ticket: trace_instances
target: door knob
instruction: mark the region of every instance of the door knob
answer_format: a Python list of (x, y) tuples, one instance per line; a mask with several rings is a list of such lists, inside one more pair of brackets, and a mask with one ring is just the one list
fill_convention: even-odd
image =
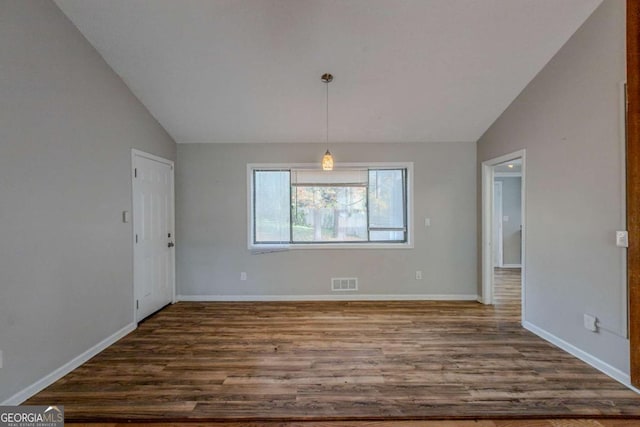
[(175, 246), (175, 244), (173, 242), (169, 242), (168, 245), (169, 248), (171, 248)]

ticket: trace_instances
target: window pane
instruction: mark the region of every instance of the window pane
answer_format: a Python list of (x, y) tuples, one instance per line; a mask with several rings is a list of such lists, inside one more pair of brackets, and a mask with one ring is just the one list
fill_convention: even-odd
[(368, 179), (368, 170), (364, 169), (348, 170), (333, 170), (329, 172), (322, 170), (293, 170), (291, 177), (292, 185), (311, 186), (324, 186), (328, 185), (345, 186), (366, 186)]
[(290, 195), (289, 191), (290, 185), (289, 171), (254, 171), (254, 191), (255, 243), (268, 242), (289, 242), (290, 238), (290, 203), (289, 199)]
[[(406, 226), (405, 221), (406, 216), (405, 211), (405, 200), (404, 191), (405, 187), (404, 176), (404, 170), (369, 170), (369, 215), (370, 241), (406, 241), (406, 235), (405, 230)], [(400, 230), (375, 230), (375, 228), (396, 228)]]
[(334, 242), (367, 241), (366, 187), (336, 186), (310, 186), (299, 185), (292, 187), (293, 231), (293, 242)]
[(373, 242), (391, 242), (389, 241), (404, 242), (405, 240), (405, 231), (370, 231), (370, 240)]

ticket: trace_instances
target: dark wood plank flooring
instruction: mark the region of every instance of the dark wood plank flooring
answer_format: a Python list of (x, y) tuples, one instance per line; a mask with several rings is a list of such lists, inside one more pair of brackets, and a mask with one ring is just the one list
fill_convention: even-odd
[(587, 365), (523, 329), (519, 323), (519, 298), (500, 297), (501, 290), (496, 289), (497, 306), (486, 306), (473, 302), (332, 302), (268, 303), (179, 303), (165, 309), (141, 324), (137, 330), (29, 400), (28, 404), (64, 404), (67, 421), (123, 422), (127, 421), (202, 422), (294, 421), (471, 419), (640, 417), (640, 396)]
[[(201, 423), (197, 422), (181, 423), (152, 423), (153, 427), (177, 427), (186, 425), (190, 427), (638, 427), (638, 420), (604, 419), (538, 419), (532, 420), (520, 419), (512, 420), (447, 420), (427, 421), (423, 420), (417, 421), (350, 421), (328, 422), (317, 421), (295, 422), (217, 422)], [(74, 427), (144, 427), (150, 423), (73, 423)]]
[(515, 321), (521, 317), (521, 268), (494, 268), (494, 302), (497, 308), (503, 311), (510, 310), (508, 314), (512, 316)]

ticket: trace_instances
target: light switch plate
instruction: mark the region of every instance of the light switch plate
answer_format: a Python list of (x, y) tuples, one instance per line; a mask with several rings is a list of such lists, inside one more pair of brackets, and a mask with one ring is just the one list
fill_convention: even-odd
[(626, 231), (616, 231), (616, 246), (621, 247), (627, 248), (628, 246), (628, 232)]
[(595, 316), (588, 314), (584, 314), (584, 327), (588, 330), (589, 330), (593, 332), (597, 332), (597, 319)]

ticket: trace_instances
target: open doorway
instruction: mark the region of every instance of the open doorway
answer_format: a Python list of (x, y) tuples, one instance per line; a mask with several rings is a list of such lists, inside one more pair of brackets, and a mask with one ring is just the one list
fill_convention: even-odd
[(498, 308), (505, 310), (522, 320), (524, 319), (524, 222), (525, 154), (524, 150), (484, 162), (482, 166), (482, 214), (483, 242), (482, 251), (483, 291), (482, 303), (493, 304)]
[(517, 317), (521, 311), (521, 281), (522, 213), (521, 205), (522, 193), (522, 160), (518, 158), (493, 166), (493, 178), (494, 196), (492, 218), (495, 262), (493, 272), (493, 302), (498, 308), (512, 310)]

